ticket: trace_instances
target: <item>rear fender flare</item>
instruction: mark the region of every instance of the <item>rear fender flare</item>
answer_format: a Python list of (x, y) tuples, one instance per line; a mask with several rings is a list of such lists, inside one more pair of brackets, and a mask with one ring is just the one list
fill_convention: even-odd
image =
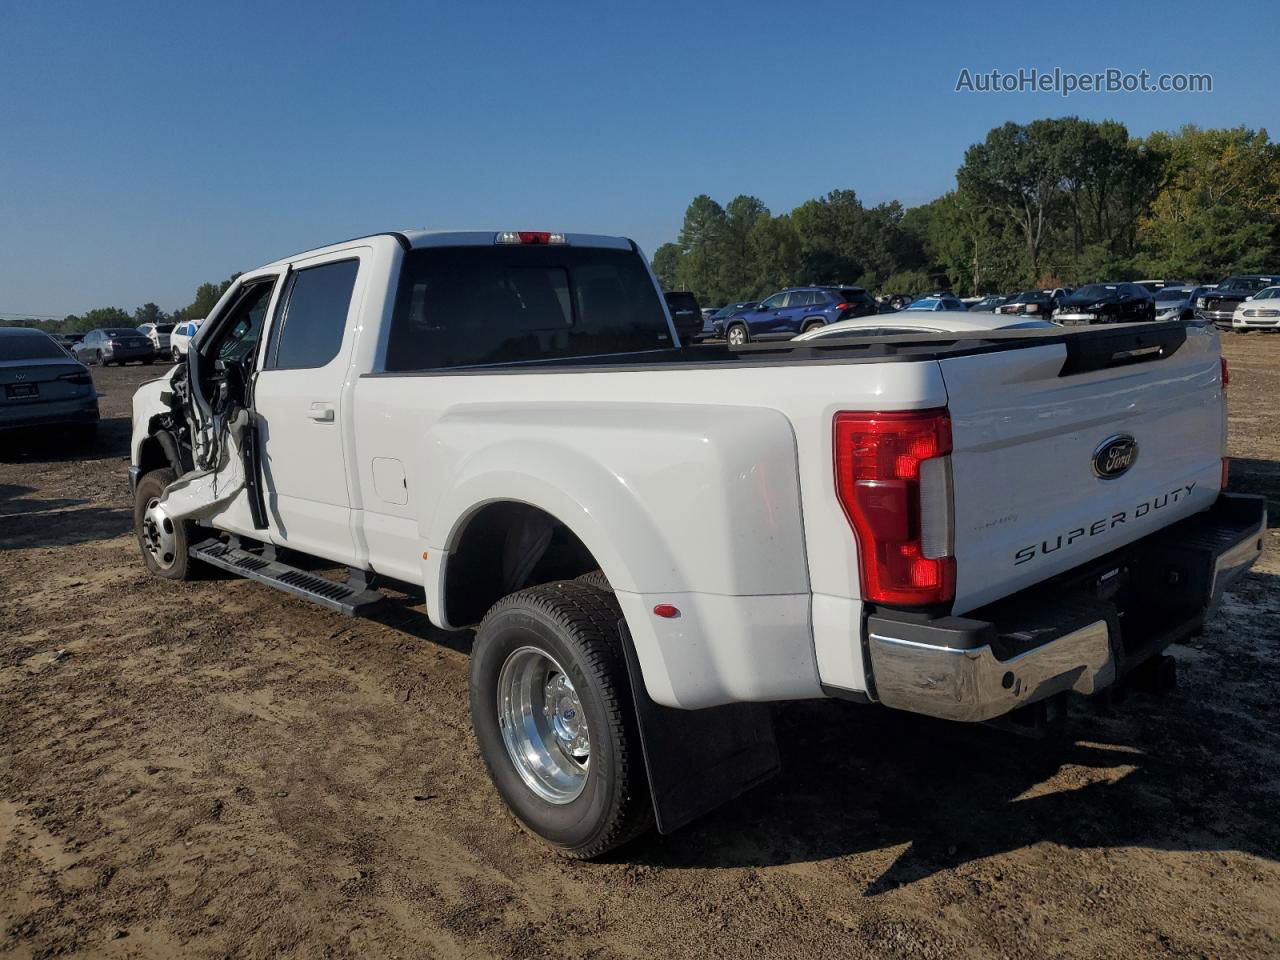
[[(618, 476), (571, 448), (547, 443), (518, 440), (485, 448), (467, 460), (448, 491), (444, 493), (423, 536), (433, 550), (448, 553), (455, 549), (470, 519), (484, 507), (497, 502), (516, 502), (539, 508), (564, 525), (588, 548), (614, 589), (634, 591), (648, 579), (642, 569), (647, 566), (651, 572), (675, 570), (675, 560), (648, 513)], [(427, 582), (428, 594), (436, 593), (438, 605), (443, 599), (438, 567), (434, 583)], [(625, 556), (618, 545), (627, 544)]]

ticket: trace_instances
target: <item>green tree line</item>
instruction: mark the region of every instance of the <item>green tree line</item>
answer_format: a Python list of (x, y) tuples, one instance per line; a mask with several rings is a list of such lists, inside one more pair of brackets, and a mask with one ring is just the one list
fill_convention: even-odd
[(926, 204), (907, 209), (896, 201), (866, 207), (851, 189), (836, 190), (776, 216), (756, 197), (736, 196), (725, 207), (704, 193), (689, 203), (678, 239), (655, 250), (652, 267), (665, 290), (689, 289), (706, 305), (760, 298), (782, 287), (803, 284), (856, 284), (880, 293), (917, 293), (942, 287), (966, 295), (1102, 281), (1156, 278), (1212, 282), (1231, 272), (1280, 272), (1280, 144), (1271, 143), (1266, 130), (1185, 128), (1134, 139), (1120, 122), (1067, 118), (1003, 124), (967, 150), (951, 191)]
[(152, 301), (142, 305), (131, 312), (123, 308), (113, 306), (95, 308), (80, 314), (70, 314), (60, 320), (25, 318), (4, 321), (4, 325), (34, 327), (52, 333), (81, 333), (100, 328), (119, 327), (136, 327), (148, 322), (181, 322), (185, 320), (206, 317), (238, 275), (238, 273), (219, 283), (203, 283), (196, 290), (192, 303), (168, 314)]

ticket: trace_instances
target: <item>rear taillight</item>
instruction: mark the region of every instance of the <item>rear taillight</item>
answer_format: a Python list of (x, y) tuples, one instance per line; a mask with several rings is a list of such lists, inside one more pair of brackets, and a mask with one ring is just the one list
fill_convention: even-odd
[(551, 244), (566, 244), (567, 240), (563, 233), (557, 233), (541, 231), (504, 231), (496, 234), (495, 243), (502, 244), (544, 245)]
[(955, 562), (952, 552), (949, 454), (952, 448), (950, 417), (945, 408), (914, 412), (868, 413), (838, 413), (834, 420), (834, 452), (837, 494), (858, 541), (862, 598), (866, 601), (898, 606), (938, 605), (952, 602), (955, 590)]
[(849, 308), (854, 305), (846, 302), (842, 302), (835, 305), (835, 310), (844, 310)]
[(87, 370), (83, 370), (64, 374), (58, 376), (58, 380), (80, 385), (90, 385), (92, 382), (91, 376)]
[(1220, 365), (1221, 385), (1224, 390), (1229, 386), (1229, 375), (1228, 362), (1225, 357), (1220, 357)]

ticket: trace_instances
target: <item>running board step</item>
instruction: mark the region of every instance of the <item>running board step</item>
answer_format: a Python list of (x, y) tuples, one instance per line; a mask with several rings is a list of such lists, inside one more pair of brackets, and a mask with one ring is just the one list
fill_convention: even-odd
[(193, 558), (213, 566), (262, 583), (299, 597), (313, 601), (349, 616), (362, 616), (385, 597), (378, 590), (330, 580), (229, 544), (217, 538), (211, 538), (190, 547), (189, 552)]

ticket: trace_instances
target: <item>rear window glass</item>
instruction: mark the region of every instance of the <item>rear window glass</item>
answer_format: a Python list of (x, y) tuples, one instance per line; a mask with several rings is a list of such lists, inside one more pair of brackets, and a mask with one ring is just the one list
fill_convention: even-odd
[(29, 334), (9, 335), (0, 335), (0, 361), (14, 361), (56, 359), (69, 359), (66, 353), (54, 340), (42, 333), (37, 332)]
[(404, 260), (387, 349), (386, 371), (403, 371), (576, 357), (671, 348), (672, 342), (663, 305), (642, 258), (631, 250), (530, 245), (516, 246), (427, 248), (410, 252)]
[(129, 328), (107, 328), (102, 331), (109, 337), (138, 337), (143, 336), (140, 332), (135, 329)]

